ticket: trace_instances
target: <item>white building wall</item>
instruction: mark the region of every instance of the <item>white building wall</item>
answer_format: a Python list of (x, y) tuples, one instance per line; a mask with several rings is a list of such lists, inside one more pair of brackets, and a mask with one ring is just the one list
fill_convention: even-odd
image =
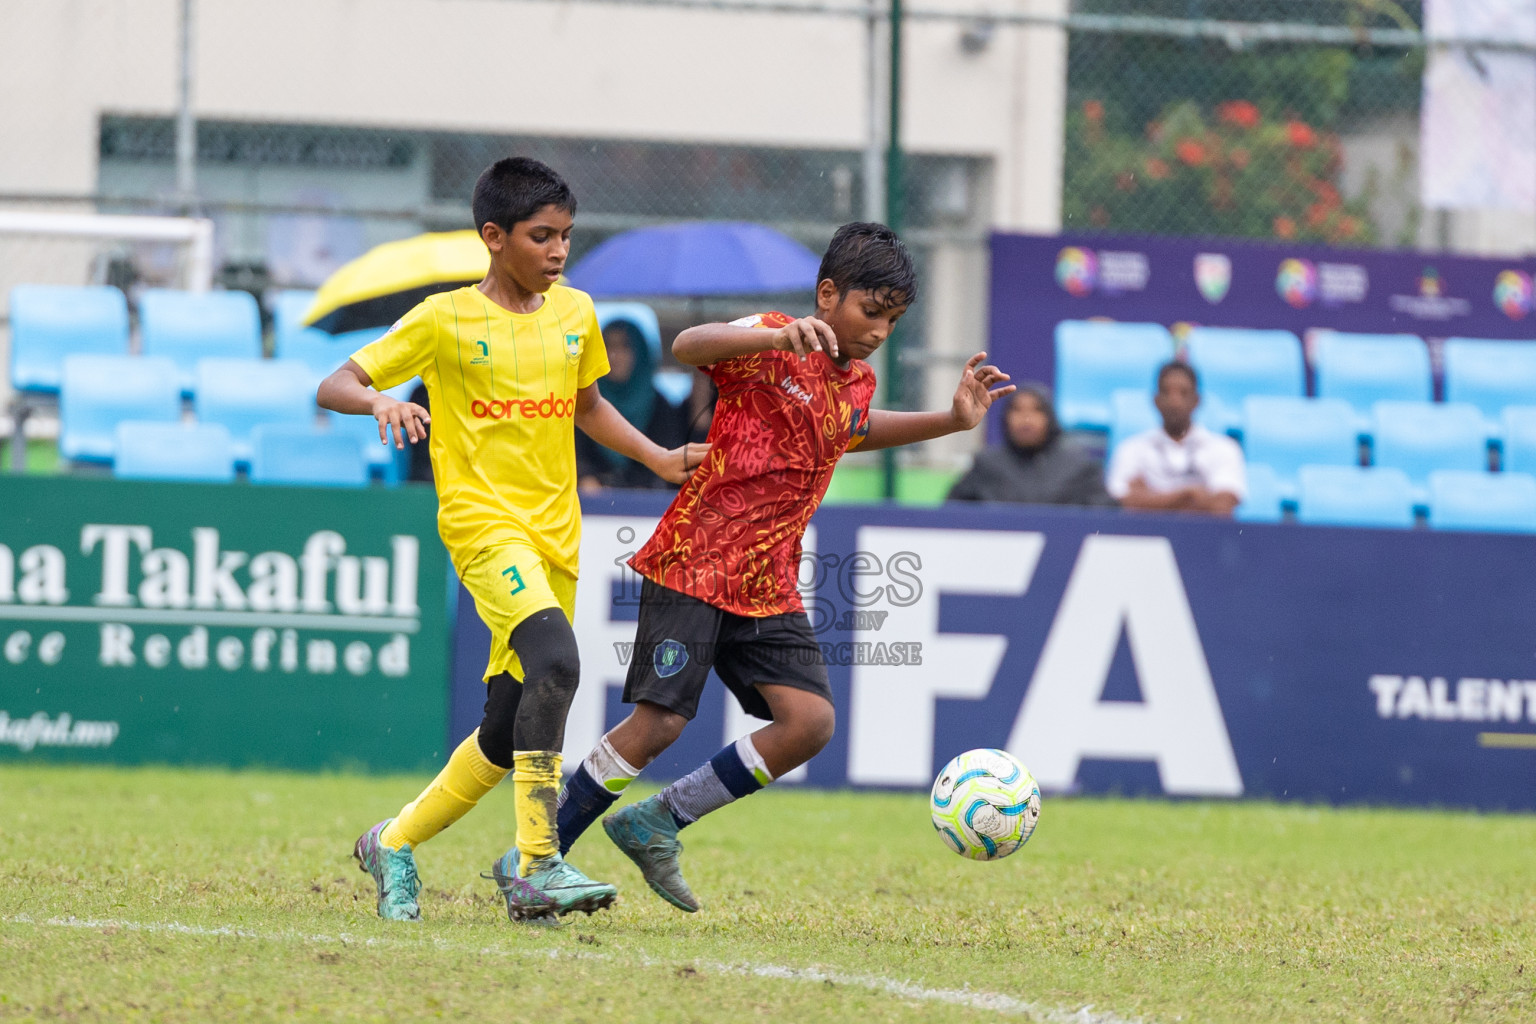
[[(866, 142), (866, 50), (864, 21), (852, 17), (716, 12), (602, 3), (520, 0), (196, 0), (194, 109), (205, 118), (527, 134), (858, 149)], [(96, 185), (97, 125), (103, 113), (169, 116), (175, 110), (178, 0), (0, 0), (0, 193), (91, 193)], [(1058, 215), (1064, 35), (1056, 30), (1002, 28), (980, 54), (962, 52), (958, 23), (921, 21), (906, 24), (904, 141), (912, 151), (992, 158), (1002, 202), (990, 203), (999, 226), (1053, 229)], [(1021, 9), (1063, 11), (1067, 0), (1015, 0)]]

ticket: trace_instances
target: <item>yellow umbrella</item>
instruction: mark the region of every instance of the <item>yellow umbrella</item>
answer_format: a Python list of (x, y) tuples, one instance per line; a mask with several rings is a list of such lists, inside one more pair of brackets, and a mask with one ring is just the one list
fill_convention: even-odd
[(380, 245), (341, 267), (322, 284), (303, 322), (334, 334), (363, 329), (388, 327), (429, 295), (480, 282), (489, 269), (489, 254), (477, 231), (463, 230), (454, 232), (430, 233)]

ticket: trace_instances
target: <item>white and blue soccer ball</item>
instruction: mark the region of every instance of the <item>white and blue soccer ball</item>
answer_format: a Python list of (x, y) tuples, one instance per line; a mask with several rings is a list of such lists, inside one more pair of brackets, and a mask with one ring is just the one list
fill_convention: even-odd
[(950, 850), (973, 860), (996, 860), (1007, 856), (1026, 844), (1033, 832), (1040, 816), (1041, 800), (1037, 782), (1027, 768), (1005, 751), (987, 748), (967, 751), (954, 758), (940, 771), (931, 792), (931, 814), (934, 827)]

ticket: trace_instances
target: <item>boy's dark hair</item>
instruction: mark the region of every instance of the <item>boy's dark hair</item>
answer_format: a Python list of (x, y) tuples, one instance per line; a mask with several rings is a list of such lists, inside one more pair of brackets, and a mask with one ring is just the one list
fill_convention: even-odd
[(577, 201), (569, 186), (559, 174), (538, 160), (524, 157), (512, 157), (498, 160), (483, 171), (475, 184), (472, 199), (472, 209), (477, 232), (487, 223), (493, 223), (509, 233), (517, 222), (530, 219), (544, 206), (552, 206), (574, 216), (577, 208)]
[(1186, 375), (1195, 392), (1199, 393), (1199, 379), (1196, 370), (1189, 364), (1180, 360), (1172, 360), (1159, 367), (1156, 379), (1160, 390), (1164, 378), (1171, 373), (1181, 373)]
[(832, 280), (843, 298), (853, 289), (869, 291), (882, 306), (909, 305), (916, 301), (918, 290), (917, 274), (909, 250), (890, 228), (878, 223), (856, 222), (842, 225), (834, 235), (820, 263), (817, 280)]

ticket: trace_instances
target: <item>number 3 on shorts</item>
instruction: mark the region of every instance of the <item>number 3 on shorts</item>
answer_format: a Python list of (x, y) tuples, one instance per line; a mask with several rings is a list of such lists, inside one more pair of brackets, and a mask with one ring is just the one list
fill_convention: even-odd
[(509, 596), (513, 596), (521, 592), (526, 586), (516, 565), (514, 565), (502, 570), (501, 575), (504, 577), (510, 577), (511, 583), (515, 584), (509, 592)]

